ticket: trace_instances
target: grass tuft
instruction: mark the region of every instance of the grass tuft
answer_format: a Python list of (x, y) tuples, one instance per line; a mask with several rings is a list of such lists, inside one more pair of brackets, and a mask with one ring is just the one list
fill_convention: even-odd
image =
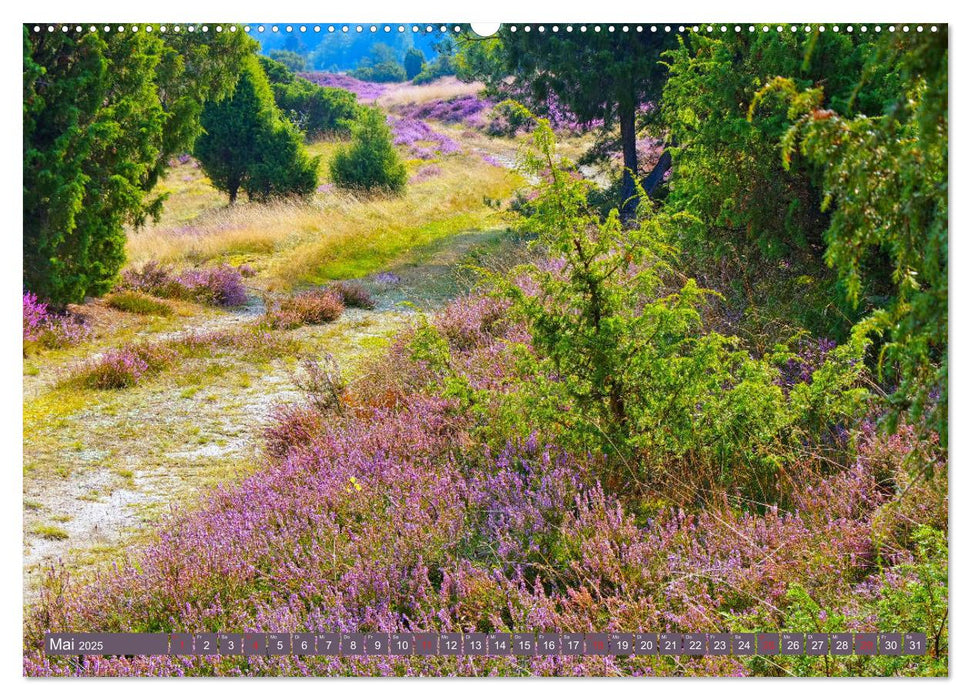
[(107, 306), (125, 312), (147, 315), (170, 316), (173, 312), (172, 307), (163, 301), (137, 291), (119, 291), (106, 296), (104, 300)]
[(69, 534), (61, 528), (55, 526), (39, 524), (32, 527), (30, 531), (31, 533), (44, 539), (53, 540), (63, 540), (69, 538)]

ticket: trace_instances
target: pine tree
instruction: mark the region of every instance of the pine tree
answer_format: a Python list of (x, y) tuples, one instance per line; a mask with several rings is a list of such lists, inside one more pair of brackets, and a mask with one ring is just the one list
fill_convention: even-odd
[(280, 115), (267, 78), (255, 57), (249, 57), (245, 62), (233, 95), (220, 101), (208, 103), (202, 116), (203, 135), (197, 140), (194, 153), (215, 187), (228, 193), (230, 203), (234, 203), (241, 189), (253, 200), (265, 200), (273, 196), (308, 195), (315, 189), (318, 159), (310, 159), (303, 149), (299, 132)]
[(417, 48), (411, 47), (405, 54), (403, 63), (407, 79), (412, 80), (421, 73), (425, 65), (425, 58), (423, 52)]

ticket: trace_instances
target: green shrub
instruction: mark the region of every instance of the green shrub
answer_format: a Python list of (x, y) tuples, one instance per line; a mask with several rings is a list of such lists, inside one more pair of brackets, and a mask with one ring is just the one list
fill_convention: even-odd
[(207, 103), (201, 121), (206, 132), (196, 141), (194, 154), (214, 186), (228, 193), (231, 204), (241, 189), (253, 200), (266, 200), (275, 196), (308, 195), (316, 188), (317, 159), (310, 158), (303, 149), (301, 136), (296, 128), (282, 117), (274, 99), (267, 77), (255, 57), (245, 61), (243, 72), (232, 96), (222, 101)]
[(412, 79), (415, 84), (423, 84), (431, 82), (445, 76), (454, 75), (456, 71), (452, 57), (446, 54), (440, 54), (436, 59), (429, 63), (425, 64), (421, 72)]
[(296, 77), (291, 84), (273, 84), (273, 90), (277, 104), (287, 117), (311, 139), (327, 134), (348, 135), (360, 110), (355, 94), (340, 88), (318, 86), (303, 78)]
[(336, 186), (345, 189), (368, 191), (385, 191), (397, 194), (403, 191), (406, 181), (406, 170), (392, 142), (391, 132), (381, 111), (375, 108), (366, 108), (354, 130), (353, 142), (349, 147), (338, 150), (330, 164), (331, 178)]
[(526, 170), (542, 180), (533, 213), (523, 224), (551, 262), (521, 266), (499, 287), (531, 334), (531, 348), (520, 351), (520, 375), (529, 379), (516, 397), (502, 397), (506, 423), (520, 424), (527, 435), (536, 425), (557, 426), (558, 437), (577, 450), (606, 453), (614, 463), (608, 478), (652, 485), (675, 474), (679, 481), (728, 483), (762, 502), (775, 495), (780, 472), (809, 436), (820, 442), (841, 426), (853, 424), (860, 416), (867, 393), (862, 387), (863, 357), (868, 344), (861, 333), (832, 352), (809, 377), (790, 386), (781, 380), (779, 366), (793, 357), (785, 348), (758, 358), (745, 351), (737, 339), (706, 329), (701, 311), (712, 294), (677, 273), (676, 250), (670, 242), (685, 216), (652, 211), (645, 197), (635, 217), (624, 226), (616, 209), (603, 219), (587, 200), (591, 183), (576, 177), (570, 164), (556, 163), (553, 133), (544, 119), (533, 135), (536, 153), (523, 159)]
[(110, 291), (125, 260), (126, 230), (160, 214), (165, 195), (153, 190), (172, 156), (186, 151), (199, 134), (202, 105), (233, 90), (241, 62), (256, 42), (242, 32), (163, 34), (159, 32), (59, 32), (49, 35), (32, 31), (25, 25), (23, 29), (23, 285), (57, 310)]

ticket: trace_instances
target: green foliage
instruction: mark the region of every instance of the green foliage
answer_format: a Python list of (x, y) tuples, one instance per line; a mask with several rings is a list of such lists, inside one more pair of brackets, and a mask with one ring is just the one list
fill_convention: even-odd
[[(510, 91), (540, 115), (553, 104), (567, 108), (582, 123), (602, 118), (605, 131), (619, 124), (623, 157), (622, 185), (618, 205), (626, 218), (635, 212), (639, 194), (635, 181), (638, 168), (636, 146), (636, 118), (641, 105), (658, 98), (663, 84), (663, 71), (658, 59), (672, 39), (665, 33), (577, 32), (513, 32), (504, 26), (493, 41), (461, 51), (459, 62), (463, 77), (484, 79), (494, 90)], [(508, 83), (508, 75), (514, 76), (513, 83)]]
[(425, 84), (446, 76), (456, 74), (455, 56), (457, 49), (455, 39), (450, 35), (444, 35), (442, 39), (432, 44), (436, 52), (436, 57), (430, 62), (426, 63), (423, 69), (412, 81), (416, 84)]
[(697, 230), (690, 246), (717, 256), (733, 255), (753, 248), (772, 259), (797, 254), (819, 246), (828, 219), (820, 214), (816, 172), (802, 161), (786, 171), (778, 157), (778, 143), (790, 125), (784, 99), (762, 99), (754, 119), (749, 119), (749, 107), (758, 90), (775, 75), (787, 76), (804, 88), (825, 81), (831, 109), (881, 111), (890, 94), (884, 87), (886, 80), (873, 79), (875, 86), (859, 86), (860, 77), (873, 52), (872, 40), (865, 34), (785, 32), (777, 33), (740, 33), (720, 37), (698, 34), (679, 39), (679, 46), (663, 55), (670, 69), (661, 104), (661, 118), (677, 144), (671, 190), (672, 201), (701, 220), (703, 227)]
[[(875, 60), (898, 67), (904, 84), (886, 114), (844, 116), (826, 106), (824, 88), (804, 88), (791, 80), (778, 78), (757, 95), (753, 109), (777, 94), (789, 98), (789, 117), (796, 121), (783, 140), (783, 164), (790, 169), (795, 158), (802, 156), (822, 169), (823, 209), (832, 212), (826, 233), (826, 262), (837, 271), (853, 304), (859, 304), (866, 289), (875, 282), (893, 284), (893, 300), (872, 313), (861, 327), (883, 339), (878, 369), (897, 387), (891, 396), (891, 430), (902, 414), (915, 424), (925, 424), (939, 434), (941, 447), (947, 449), (948, 367), (948, 170), (947, 29), (932, 35), (887, 34), (880, 44)], [(890, 260), (889, 274), (868, 264), (877, 254)]]
[(424, 69), (412, 80), (416, 84), (426, 84), (446, 76), (454, 74), (455, 70), (454, 66), (450, 58), (439, 56), (430, 63), (426, 63)]
[(304, 132), (308, 138), (314, 138), (330, 134), (341, 135), (349, 134), (353, 123), (359, 113), (359, 107), (356, 96), (352, 92), (338, 88), (319, 86), (305, 79), (297, 77), (292, 83), (284, 85), (274, 84), (273, 87), (276, 103), (290, 121)]
[(407, 78), (405, 68), (396, 61), (388, 61), (368, 66), (358, 68), (351, 72), (352, 76), (361, 80), (380, 83), (393, 82), (404, 82)]
[(24, 225), (24, 282), (26, 287), (57, 306), (109, 291), (124, 260), (125, 224), (139, 225), (162, 210), (163, 197), (147, 197), (165, 169), (169, 157), (190, 148), (200, 130), (201, 105), (228, 93), (237, 79), (241, 58), (254, 50), (255, 43), (241, 32), (162, 34), (158, 32), (32, 32), (24, 26), (23, 43), (24, 164), (23, 169)]
[[(463, 34), (457, 46), (453, 61), (457, 77), (464, 82), (471, 82), (485, 77), (498, 76), (503, 72), (503, 66), (505, 58), (505, 50), (502, 42), (497, 36), (479, 37), (470, 33)], [(495, 77), (491, 81), (495, 87)]]
[(297, 72), (306, 70), (306, 60), (302, 55), (294, 51), (282, 49), (274, 49), (269, 52), (269, 58), (287, 67), (290, 71)]
[[(828, 107), (850, 113), (880, 113), (895, 89), (892, 65), (871, 68), (875, 51), (872, 37), (863, 34), (784, 32), (771, 34), (743, 33), (717, 37), (695, 34), (679, 39), (679, 46), (663, 55), (670, 69), (660, 105), (660, 120), (670, 131), (675, 147), (668, 205), (692, 214), (699, 223), (684, 230), (681, 243), (696, 269), (710, 270), (723, 276), (725, 265), (734, 266), (728, 275), (734, 288), (718, 285), (734, 306), (755, 304), (770, 310), (786, 299), (761, 284), (769, 275), (788, 287), (778, 268), (781, 262), (793, 280), (807, 275), (815, 281), (814, 288), (825, 292), (819, 303), (806, 304), (790, 318), (815, 333), (841, 339), (860, 314), (847, 300), (839, 278), (825, 267), (823, 233), (829, 225), (829, 217), (821, 211), (820, 168), (801, 157), (786, 169), (778, 156), (779, 142), (790, 126), (785, 100), (774, 94), (760, 101), (750, 120), (748, 110), (758, 90), (776, 75), (788, 76), (801, 88), (824, 82), (828, 87)], [(878, 274), (869, 281), (867, 296), (875, 299), (889, 291)], [(879, 256), (871, 256), (866, 263), (877, 271), (886, 265)]]
[(330, 164), (331, 178), (336, 186), (347, 189), (371, 192), (380, 191), (399, 193), (404, 189), (406, 182), (406, 170), (393, 144), (391, 133), (383, 113), (378, 108), (364, 108), (358, 122), (353, 131), (353, 140), (350, 146), (337, 151)]
[(329, 135), (345, 135), (350, 133), (351, 127), (359, 112), (357, 98), (352, 92), (338, 88), (319, 86), (301, 77), (296, 76), (283, 64), (260, 55), (260, 64), (271, 84), (275, 102), (286, 118), (303, 132), (308, 139)]
[(513, 409), (528, 423), (562, 426), (564, 439), (578, 443), (574, 447), (617, 455), (629, 477), (643, 484), (684, 462), (763, 500), (775, 487), (778, 469), (792, 457), (792, 448), (808, 435), (816, 436), (859, 417), (868, 392), (861, 387), (862, 357), (868, 344), (861, 335), (836, 351), (811, 378), (784, 392), (777, 367), (792, 355), (783, 349), (758, 360), (740, 348), (736, 339), (705, 330), (701, 312), (709, 293), (675, 274), (676, 250), (668, 241), (688, 217), (653, 211), (646, 196), (630, 225), (622, 226), (616, 208), (603, 220), (588, 204), (589, 183), (575, 175), (570, 164), (555, 160), (553, 133), (543, 119), (533, 134), (535, 151), (523, 158), (526, 171), (546, 179), (525, 226), (554, 263), (550, 265), (526, 265), (514, 271), (513, 278), (530, 282), (499, 282), (515, 313), (530, 329), (533, 353), (521, 353), (521, 374), (531, 378), (530, 397)]
[(258, 58), (260, 65), (271, 85), (292, 83), (296, 77), (294, 71), (283, 63), (263, 55), (259, 55)]
[(372, 47), (368, 56), (361, 60), (358, 67), (350, 72), (352, 76), (361, 80), (373, 82), (404, 82), (407, 77), (405, 68), (401, 64), (393, 49), (385, 44), (377, 43)]
[(421, 73), (426, 63), (424, 53), (419, 49), (412, 47), (405, 54), (403, 64), (407, 79), (411, 80)]
[(257, 60), (251, 56), (245, 62), (241, 76), (232, 95), (222, 100), (207, 105), (202, 117), (205, 132), (197, 141), (194, 153), (213, 185), (229, 194), (230, 202), (234, 202), (241, 188), (252, 200), (263, 201), (275, 196), (308, 195), (316, 188), (317, 159), (311, 159), (304, 151), (299, 131), (281, 116), (275, 104), (269, 83)]
[(799, 676), (825, 675), (830, 676), (922, 676), (947, 674), (948, 629), (948, 563), (947, 540), (945, 534), (927, 525), (922, 525), (914, 532), (913, 559), (887, 569), (877, 595), (866, 594), (856, 595), (858, 613), (852, 617), (823, 607), (812, 593), (800, 584), (791, 585), (787, 592), (788, 604), (779, 629), (795, 632), (845, 633), (863, 624), (876, 624), (876, 630), (889, 633), (914, 632), (925, 634), (929, 643), (927, 653), (923, 655), (904, 654), (899, 656), (849, 657), (828, 656), (824, 657), (801, 656), (782, 660), (786, 669)]
[[(882, 589), (878, 601), (879, 624), (882, 630), (906, 630), (926, 633), (928, 641), (928, 657), (922, 660), (929, 674), (934, 666), (942, 666), (945, 673), (947, 668), (948, 632), (948, 547), (946, 533), (922, 524), (914, 533), (914, 561), (894, 566), (893, 575), (900, 577), (902, 584), (887, 583)], [(902, 659), (892, 659), (893, 665), (899, 667)]]

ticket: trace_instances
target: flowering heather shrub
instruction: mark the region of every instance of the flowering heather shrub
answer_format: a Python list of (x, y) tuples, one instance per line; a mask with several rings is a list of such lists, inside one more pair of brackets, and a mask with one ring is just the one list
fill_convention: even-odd
[(822, 367), (830, 353), (836, 348), (836, 343), (826, 338), (812, 340), (803, 339), (798, 342), (795, 355), (788, 359), (781, 367), (778, 383), (788, 390), (799, 383), (811, 383), (813, 379), (813, 373)]
[(406, 105), (398, 109), (399, 114), (409, 119), (423, 120), (428, 119), (448, 123), (461, 123), (474, 128), (484, 127), (486, 113), (494, 108), (494, 103), (473, 95), (463, 95), (445, 100), (437, 100), (424, 103)]
[(104, 390), (121, 389), (135, 385), (145, 375), (158, 372), (174, 360), (174, 352), (169, 348), (155, 344), (131, 344), (115, 350), (110, 350), (88, 362), (75, 372), (72, 379), (92, 389)]
[(335, 87), (350, 91), (356, 95), (360, 100), (372, 101), (383, 95), (388, 89), (388, 85), (360, 80), (349, 75), (323, 72), (302, 72), (297, 75), (324, 87)]
[(445, 135), (438, 133), (421, 120), (410, 118), (397, 118), (389, 116), (387, 121), (391, 127), (395, 144), (407, 146), (414, 157), (425, 160), (433, 159), (437, 155), (447, 155), (460, 152), (461, 148), (457, 142)]
[(170, 268), (155, 261), (149, 261), (140, 268), (127, 269), (122, 276), (122, 289), (137, 290), (157, 297), (184, 299), (219, 306), (229, 307), (243, 305), (247, 298), (240, 269), (227, 264), (214, 267), (188, 269), (178, 273), (173, 272)]
[(270, 459), (283, 460), (291, 453), (313, 444), (313, 441), (323, 433), (325, 422), (325, 415), (311, 404), (288, 404), (276, 407), (271, 415), (268, 427), (264, 430), (264, 448)]
[[(800, 619), (798, 587), (812, 591), (812, 600), (854, 632), (884, 628), (879, 611), (897, 595), (933, 594), (916, 567), (940, 567), (940, 551), (877, 563), (872, 537), (872, 518), (892, 497), (878, 484), (865, 453), (855, 467), (826, 476), (810, 463), (795, 491), (799, 510), (740, 511), (719, 496), (700, 513), (662, 506), (645, 516), (594, 482), (584, 462), (531, 438), (496, 450), (468, 443), (469, 424), (450, 401), (412, 395), (400, 410), (375, 409), (322, 423), (306, 416), (288, 423), (295, 449), (280, 443), (273, 466), (237, 485), (214, 492), (203, 510), (174, 517), (135, 561), (93, 583), (74, 587), (54, 573), (25, 634), (25, 672), (32, 675), (75, 673), (67, 661), (45, 657), (39, 649), (43, 629), (119, 631), (218, 629), (297, 631), (364, 631), (621, 630), (716, 631), (724, 628), (811, 631), (813, 622)], [(808, 660), (779, 658), (767, 669), (759, 659), (666, 657), (382, 658), (256, 658), (86, 659), (83, 673), (111, 675), (184, 674), (562, 675), (785, 674)], [(832, 673), (876, 672), (880, 658), (830, 659)], [(937, 608), (916, 629), (930, 631), (944, 619)], [(911, 656), (903, 662), (911, 673), (934, 660)]]
[(256, 276), (256, 271), (253, 267), (245, 263), (238, 266), (237, 265), (237, 269), (243, 278), (251, 278)]
[(400, 284), (401, 280), (400, 276), (392, 272), (385, 271), (376, 274), (373, 279), (375, 283), (384, 286), (395, 286)]
[(226, 352), (240, 353), (253, 360), (265, 360), (293, 350), (293, 344), (257, 326), (244, 326), (230, 330), (194, 331), (182, 334), (162, 342), (131, 343), (104, 353), (74, 368), (65, 378), (66, 383), (77, 383), (90, 388), (104, 390), (131, 387), (146, 377), (154, 375), (172, 366), (179, 358), (204, 357), (213, 357)]
[(270, 328), (279, 329), (290, 329), (305, 325), (315, 325), (329, 323), (339, 318), (344, 309), (344, 304), (338, 294), (328, 289), (305, 292), (273, 302), (268, 306), (264, 316), (264, 321)]
[(438, 165), (432, 164), (422, 166), (415, 174), (413, 174), (409, 179), (409, 184), (416, 184), (434, 178), (442, 173), (441, 169)]
[(25, 345), (34, 344), (47, 348), (62, 348), (76, 345), (87, 340), (91, 333), (91, 329), (84, 321), (69, 313), (57, 314), (51, 312), (47, 304), (40, 301), (33, 293), (23, 292), (23, 341)]
[(144, 264), (139, 268), (128, 268), (122, 274), (122, 287), (132, 289), (159, 296), (175, 296), (171, 293), (166, 293), (173, 281), (173, 275), (170, 268), (152, 259)]
[(196, 300), (217, 306), (231, 307), (243, 305), (247, 298), (240, 271), (232, 266), (226, 264), (215, 267), (192, 269), (186, 270), (177, 277), (176, 281), (188, 290), (189, 294)]
[(33, 293), (27, 292), (23, 292), (23, 339), (25, 342), (30, 341), (35, 341), (41, 326), (47, 318), (47, 305), (39, 300)]
[(499, 159), (492, 155), (487, 153), (481, 154), (481, 159), (486, 163), (495, 167), (506, 167)]
[(377, 304), (370, 293), (364, 286), (357, 282), (349, 281), (338, 281), (327, 286), (326, 290), (332, 293), (338, 297), (346, 308), (374, 309)]
[(508, 313), (509, 305), (507, 301), (490, 296), (483, 296), (470, 297), (459, 304), (450, 304), (436, 320), (436, 327), (448, 341), (451, 349), (459, 351), (465, 351), (494, 342), (496, 338), (502, 336), (509, 323)]
[[(509, 347), (529, 348), (529, 338), (496, 298), (476, 297), (457, 301), (422, 329), (400, 339), (343, 401), (343, 413), (306, 404), (278, 409), (266, 435), (269, 466), (239, 484), (220, 488), (199, 511), (179, 513), (159, 528), (157, 538), (120, 568), (90, 583), (72, 583), (55, 570), (26, 626), (24, 668), (28, 675), (77, 674), (69, 662), (41, 652), (43, 630), (124, 631), (222, 629), (293, 631), (667, 630), (672, 631), (772, 630), (813, 631), (830, 623), (842, 632), (909, 628), (934, 638), (946, 619), (946, 549), (939, 544), (947, 527), (946, 464), (938, 463), (932, 483), (913, 486), (904, 464), (923, 443), (909, 430), (885, 438), (864, 424), (855, 461), (843, 468), (807, 453), (789, 468), (789, 506), (738, 506), (735, 491), (707, 487), (703, 510), (689, 497), (680, 508), (661, 493), (611, 492), (597, 481), (600, 457), (571, 455), (535, 435), (485, 443), (478, 439), (480, 417), (429, 383), (431, 353), (415, 353), (414, 333), (438, 334), (445, 344), (447, 371), (476, 391), (514, 392), (522, 379)], [(338, 675), (653, 675), (946, 673), (947, 632), (937, 657), (856, 657), (823, 659), (774, 657), (771, 666), (758, 658), (614, 657), (448, 658), (207, 657), (85, 658), (81, 672), (86, 675)]]
[(92, 388), (99, 389), (119, 389), (134, 385), (138, 380), (148, 369), (148, 363), (137, 353), (127, 350), (107, 351), (91, 365), (84, 376), (84, 382)]

